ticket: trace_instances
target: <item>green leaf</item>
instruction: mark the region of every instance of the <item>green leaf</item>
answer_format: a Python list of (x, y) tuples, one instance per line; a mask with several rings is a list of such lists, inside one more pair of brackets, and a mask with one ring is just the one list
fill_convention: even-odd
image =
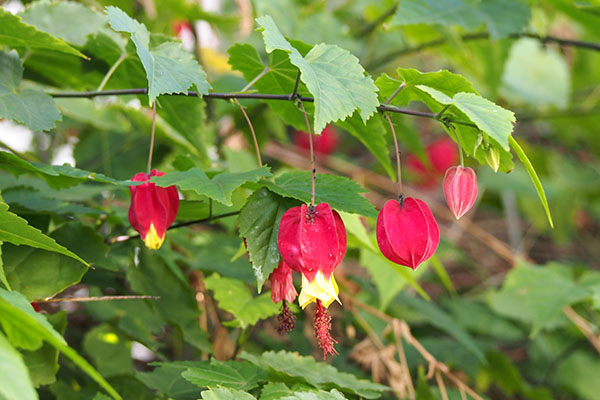
[(296, 392), (289, 396), (284, 397), (282, 400), (345, 400), (346, 398), (340, 392), (335, 389), (328, 392), (323, 390), (306, 392)]
[(360, 253), (360, 264), (368, 270), (372, 280), (376, 287), (379, 295), (379, 309), (384, 311), (393, 299), (407, 284), (407, 280), (395, 269), (381, 257), (378, 254), (364, 248)]
[(485, 22), (492, 37), (497, 38), (505, 37), (511, 33), (518, 32), (525, 28), (530, 18), (530, 12), (526, 3), (520, 0), (489, 0), (483, 1), (455, 0), (404, 0), (399, 5), (392, 21), (392, 25), (437, 24), (450, 26), (459, 25), (469, 30), (477, 29)]
[(503, 85), (502, 93), (512, 103), (520, 101), (535, 106), (555, 106), (560, 109), (566, 108), (569, 103), (570, 93), (570, 75), (569, 66), (563, 55), (552, 47), (543, 46), (541, 42), (536, 39), (524, 38), (515, 42), (510, 51), (509, 57), (506, 62), (502, 78)]
[(432, 302), (424, 301), (416, 297), (402, 293), (398, 293), (400, 303), (408, 305), (413, 308), (431, 324), (439, 329), (448, 333), (453, 337), (481, 361), (485, 360), (484, 355), (471, 336), (453, 321), (450, 315), (437, 306)]
[(248, 391), (258, 386), (258, 383), (267, 379), (267, 375), (265, 371), (254, 365), (247, 362), (231, 361), (218, 361), (213, 358), (210, 362), (206, 362), (195, 366), (182, 373), (183, 377), (194, 384), (200, 387), (209, 387), (222, 386), (227, 388)]
[(160, 296), (160, 299), (153, 300), (151, 304), (153, 308), (157, 310), (164, 320), (172, 323), (181, 329), (185, 340), (203, 351), (212, 351), (206, 332), (199, 327), (198, 320), (200, 311), (193, 293), (188, 283), (177, 276), (176, 272), (182, 273), (177, 269), (175, 273), (168, 265), (150, 251), (142, 247), (139, 253), (139, 265), (132, 265), (127, 270), (127, 279), (133, 291), (141, 295), (147, 295)]
[[(46, 385), (53, 384), (56, 380), (56, 375), (59, 369), (58, 358), (59, 360), (59, 351), (48, 343), (44, 343), (40, 348), (34, 351), (22, 351), (23, 357), (29, 371), (30, 376), (35, 386)], [(61, 311), (47, 316), (48, 320), (59, 333), (64, 334), (67, 324), (67, 312)]]
[(434, 112), (439, 111), (434, 106), (442, 107), (433, 103), (429, 96), (416, 87), (418, 85), (424, 85), (435, 89), (451, 97), (460, 92), (464, 92), (477, 94), (472, 85), (467, 79), (460, 75), (444, 70), (423, 73), (415, 69), (409, 68), (405, 69), (397, 68), (398, 79), (393, 79), (385, 73), (378, 77), (375, 83), (379, 89), (379, 97), (382, 102), (387, 101), (398, 88), (401, 84), (405, 85), (401, 91), (395, 95), (390, 104), (401, 106), (405, 106), (414, 101), (421, 101), (430, 107)]
[(256, 400), (256, 398), (250, 394), (246, 392), (238, 390), (220, 387), (209, 389), (201, 393), (203, 400)]
[(253, 299), (248, 288), (243, 282), (234, 279), (222, 277), (215, 273), (205, 280), (206, 288), (214, 292), (214, 297), (218, 302), (220, 308), (231, 313), (236, 318), (233, 323), (238, 324), (243, 328), (247, 326), (256, 324), (260, 320), (268, 318), (278, 313), (278, 305), (272, 302), (270, 293), (265, 293)]
[(84, 54), (69, 45), (63, 40), (41, 31), (37, 29), (33, 26), (23, 22), (20, 17), (12, 14), (1, 6), (0, 9), (0, 44), (10, 47), (20, 47), (38, 49), (44, 49), (57, 51), (63, 53), (75, 55), (83, 58), (87, 58)]
[[(0, 51), (0, 118), (6, 118), (23, 124), (32, 130), (36, 131), (41, 130), (49, 130), (55, 127), (56, 121), (60, 120), (61, 116), (52, 98), (48, 95), (40, 91), (30, 89), (18, 90), (23, 74), (23, 68), (18, 55), (15, 51), (8, 52)], [(3, 9), (0, 7), (0, 27), (2, 27), (2, 15)], [(0, 28), (0, 41), (1, 39), (1, 32), (2, 28)]]
[(0, 242), (0, 280), (7, 290), (12, 291), (12, 289), (7, 279), (4, 266), (4, 259), (2, 256), (2, 242)]
[[(105, 26), (107, 21), (105, 16), (87, 7), (82, 4), (71, 1), (57, 2), (54, 3), (47, 0), (43, 0), (32, 3), (25, 11), (20, 14), (23, 22), (34, 26), (38, 29), (54, 36), (81, 47), (87, 42), (88, 36), (99, 31)], [(65, 21), (71, 21), (74, 23), (65, 23)]]
[[(276, 50), (269, 54), (268, 65), (265, 65), (261, 60), (255, 47), (249, 44), (236, 44), (227, 50), (230, 56), (229, 62), (233, 69), (242, 72), (246, 81), (250, 82), (268, 67), (268, 72), (260, 79), (254, 83), (253, 87), (262, 93), (277, 94), (291, 94), (294, 88), (298, 71), (297, 68), (290, 62), (287, 52)], [(292, 126), (296, 129), (305, 130), (306, 124), (301, 110), (291, 101), (267, 101), (263, 101), (288, 124)], [(298, 89), (298, 93), (308, 95), (308, 92), (301, 83)], [(304, 105), (308, 113), (312, 105), (308, 103)]]
[(501, 145), (504, 150), (509, 151), (509, 139), (513, 130), (513, 124), (515, 121), (514, 113), (499, 106), (490, 101), (472, 93), (461, 92), (456, 94), (451, 98), (439, 91), (430, 87), (422, 85), (415, 86), (426, 93), (439, 102), (446, 105), (453, 105), (468, 117), (480, 130), (484, 132)]
[(292, 395), (293, 391), (287, 387), (284, 383), (278, 382), (270, 382), (264, 386), (261, 391), (260, 400), (279, 400), (283, 398), (288, 395)]
[(525, 167), (536, 189), (538, 195), (546, 213), (550, 226), (554, 228), (552, 217), (547, 200), (544, 189), (538, 176), (532, 164), (523, 150), (517, 141), (510, 135), (509, 140), (511, 146)]
[(299, 68), (301, 75), (301, 79), (315, 99), (314, 131), (320, 133), (330, 121), (344, 120), (358, 110), (364, 124), (376, 112), (376, 108), (379, 104), (376, 93), (377, 88), (369, 76), (365, 76), (365, 72), (357, 58), (347, 51), (336, 46), (322, 43), (315, 46), (303, 57), (299, 51), (286, 40), (279, 30), (271, 17), (267, 15), (256, 19), (257, 23), (261, 26), (266, 49), (268, 53), (278, 50), (282, 50), (288, 52), (292, 64)]
[(11, 345), (5, 336), (0, 331), (0, 397), (5, 400), (37, 400), (38, 396), (34, 388), (26, 366), (20, 353), (15, 349)]
[(105, 390), (116, 400), (121, 400), (120, 396), (104, 378), (83, 358), (74, 350), (68, 346), (64, 339), (48, 322), (45, 317), (35, 311), (26, 298), (22, 295), (16, 292), (10, 292), (0, 289), (0, 323), (12, 344), (16, 346), (29, 350), (33, 350), (38, 349), (42, 344), (43, 340), (55, 347), (72, 361)]
[(90, 265), (77, 255), (66, 248), (56, 243), (55, 240), (45, 235), (39, 230), (29, 225), (26, 220), (8, 211), (8, 205), (0, 200), (0, 241), (12, 243), (16, 245), (25, 245), (45, 250), (62, 254), (68, 256), (88, 266)]
[(281, 351), (276, 353), (272, 351), (268, 351), (259, 356), (243, 352), (239, 357), (264, 368), (270, 368), (279, 373), (297, 378), (318, 388), (328, 389), (333, 386), (338, 389), (359, 396), (370, 399), (381, 397), (382, 392), (390, 389), (386, 386), (359, 379), (348, 373), (340, 372), (334, 367), (328, 364), (321, 362), (317, 362), (313, 357), (305, 356), (301, 356), (296, 353)]
[(574, 283), (569, 269), (558, 269), (547, 266), (543, 267), (530, 265), (522, 261), (516, 268), (511, 269), (507, 275), (501, 290), (494, 295), (491, 300), (491, 306), (497, 312), (503, 315), (527, 322), (532, 324), (531, 336), (535, 336), (541, 330), (555, 325), (556, 319), (562, 317), (562, 309), (592, 295), (588, 288)]
[(152, 372), (136, 372), (136, 378), (142, 382), (151, 389), (158, 391), (167, 395), (174, 399), (181, 400), (194, 400), (198, 399), (199, 390), (198, 387), (182, 377), (182, 372), (186, 371), (190, 366), (191, 362), (172, 362), (168, 363), (153, 363), (156, 367)]
[(185, 171), (181, 171), (168, 173), (160, 177), (153, 177), (150, 181), (162, 187), (167, 187), (172, 185), (176, 185), (182, 190), (191, 190), (200, 195), (204, 195), (227, 206), (232, 206), (231, 196), (234, 190), (248, 182), (256, 182), (262, 178), (271, 176), (270, 169), (267, 165), (257, 169), (240, 173), (228, 173), (226, 172), (218, 174), (211, 179), (208, 178), (204, 171), (198, 168), (192, 168)]
[(185, 93), (194, 85), (199, 95), (207, 94), (211, 87), (206, 79), (206, 75), (193, 56), (182, 48), (181, 43), (173, 42), (164, 42), (150, 49), (150, 36), (146, 27), (116, 7), (108, 6), (106, 10), (111, 27), (117, 31), (130, 33), (138, 54), (146, 72), (148, 80), (148, 93), (150, 105), (160, 94)]
[(98, 325), (86, 332), (83, 342), (83, 349), (103, 376), (110, 377), (121, 375), (131, 374), (134, 370), (133, 361), (131, 357), (131, 341), (108, 323)]
[[(340, 176), (324, 174), (317, 174), (315, 203), (327, 202), (335, 210), (358, 214), (370, 217), (377, 217), (377, 212), (372, 204), (360, 194), (368, 191), (354, 181), (348, 178)], [(272, 191), (282, 196), (295, 198), (308, 204), (311, 200), (311, 171), (292, 171), (280, 175), (273, 181), (265, 181), (264, 185)]]
[(571, 354), (562, 362), (558, 366), (555, 379), (563, 386), (569, 389), (577, 396), (573, 397), (588, 400), (594, 400), (597, 396), (600, 390), (600, 381), (596, 378), (598, 370), (600, 369), (600, 362), (595, 354), (585, 350), (577, 350)]
[(17, 176), (27, 173), (32, 174), (46, 181), (53, 189), (61, 189), (66, 188), (86, 182), (91, 182), (106, 183), (123, 186), (135, 185), (140, 184), (129, 180), (123, 181), (118, 181), (102, 174), (83, 170), (66, 165), (59, 166), (28, 162), (8, 152), (0, 151), (0, 169), (7, 171)]
[(345, 121), (337, 122), (336, 125), (344, 129), (360, 140), (377, 159), (391, 178), (394, 179), (396, 174), (390, 160), (390, 153), (388, 149), (388, 144), (386, 138), (386, 128), (380, 116), (375, 114), (366, 124), (361, 121), (356, 112), (351, 117), (346, 119)]
[(239, 231), (240, 237), (245, 238), (247, 248), (253, 268), (259, 293), (271, 273), (279, 265), (280, 257), (277, 241), (280, 221), (284, 212), (296, 204), (287, 199), (277, 195), (263, 187), (252, 195), (242, 209), (239, 218)]

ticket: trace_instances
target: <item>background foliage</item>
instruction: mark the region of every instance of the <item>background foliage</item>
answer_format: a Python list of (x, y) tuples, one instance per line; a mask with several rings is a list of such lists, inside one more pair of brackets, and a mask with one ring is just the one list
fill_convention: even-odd
[[(600, 8), (595, 2), (501, 0), (337, 0), (222, 0), (217, 6), (179, 0), (53, 2), (42, 0), (24, 4), (12, 1), (0, 5), (0, 244), (0, 399), (257, 399), (460, 398), (463, 393), (472, 398), (598, 399), (600, 364), (599, 180)], [(295, 129), (307, 130), (296, 96), (300, 95), (316, 133), (333, 123), (340, 141), (334, 154), (318, 155), (317, 202), (325, 201), (342, 214), (349, 236), (347, 256), (336, 272), (343, 304), (330, 307), (339, 356), (321, 362), (311, 330), (312, 308), (296, 311), (297, 327), (288, 337), (276, 333), (278, 306), (270, 301), (268, 276), (280, 261), (276, 243), (279, 219), (286, 209), (311, 200), (309, 157), (295, 139)], [(440, 224), (442, 241), (435, 256), (415, 271), (391, 263), (379, 253), (373, 232), (378, 208), (395, 195), (392, 134), (380, 111), (388, 107), (404, 157), (405, 193), (426, 200)], [(146, 168), (155, 98), (158, 109), (153, 166), (167, 174), (152, 180), (161, 187), (176, 184), (183, 198), (176, 224), (160, 251), (147, 251), (127, 222), (130, 177)], [(446, 208), (438, 175), (433, 186), (422, 185), (419, 169), (410, 168), (410, 156), (431, 168), (426, 148), (443, 136), (459, 143), (478, 175), (480, 194), (476, 208), (457, 222)], [(240, 103), (254, 124), (265, 166), (259, 167)], [(187, 21), (191, 25), (183, 44), (173, 37)], [(243, 93), (238, 102), (225, 99), (219, 93)], [(63, 301), (88, 296), (103, 301)], [(195, 96), (169, 96), (191, 90)], [(251, 256), (245, 257), (244, 236)]]

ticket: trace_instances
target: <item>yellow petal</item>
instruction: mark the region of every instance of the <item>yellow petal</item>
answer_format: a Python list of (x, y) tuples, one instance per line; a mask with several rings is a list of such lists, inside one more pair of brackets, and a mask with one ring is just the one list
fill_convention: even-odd
[(143, 239), (147, 248), (154, 250), (159, 249), (163, 243), (165, 238), (165, 234), (161, 237), (160, 238), (153, 224), (151, 224), (149, 230), (146, 235)]
[(336, 300), (341, 304), (341, 302), (338, 297), (339, 289), (332, 272), (329, 279), (325, 278), (321, 271), (318, 271), (313, 280), (309, 282), (305, 275), (302, 275), (302, 289), (298, 298), (300, 306), (304, 309), (309, 304), (318, 300), (320, 300), (324, 307), (328, 307), (332, 302)]

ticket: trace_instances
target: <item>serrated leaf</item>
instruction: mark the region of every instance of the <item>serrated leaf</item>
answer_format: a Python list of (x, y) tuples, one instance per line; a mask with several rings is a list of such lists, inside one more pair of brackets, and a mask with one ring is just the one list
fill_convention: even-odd
[(335, 389), (333, 389), (328, 392), (323, 390), (315, 391), (310, 391), (296, 392), (289, 396), (283, 398), (280, 400), (343, 400), (348, 399)]
[(278, 313), (278, 305), (272, 302), (270, 293), (265, 293), (253, 299), (248, 288), (243, 282), (234, 279), (222, 277), (217, 274), (214, 274), (205, 280), (206, 287), (214, 292), (214, 297), (217, 301), (220, 308), (229, 312), (236, 318), (235, 323), (238, 323), (243, 329), (247, 326), (256, 324), (259, 320), (265, 319)]
[(206, 74), (191, 54), (183, 49), (181, 43), (173, 42), (164, 42), (150, 49), (150, 34), (145, 26), (129, 16), (117, 7), (109, 6), (106, 10), (111, 27), (117, 31), (130, 33), (137, 50), (138, 55), (145, 69), (148, 81), (148, 93), (150, 105), (160, 94), (185, 93), (194, 85), (199, 95), (207, 94), (211, 87), (206, 78)]
[(323, 362), (317, 362), (313, 357), (305, 356), (301, 356), (296, 353), (281, 351), (276, 353), (272, 351), (268, 351), (259, 356), (243, 352), (239, 357), (264, 368), (270, 368), (279, 373), (300, 379), (318, 388), (328, 389), (333, 386), (342, 391), (347, 392), (366, 398), (371, 399), (380, 397), (383, 391), (389, 390), (389, 387), (371, 382), (367, 380), (358, 379), (354, 375), (344, 372), (340, 372), (334, 367)]
[(292, 395), (294, 392), (283, 383), (279, 382), (269, 382), (268, 384), (264, 385), (261, 391), (260, 400), (279, 400), (288, 395)]
[(282, 50), (288, 52), (292, 64), (299, 68), (301, 72), (301, 79), (315, 99), (314, 132), (321, 132), (329, 122), (346, 119), (357, 109), (364, 123), (376, 112), (376, 108), (379, 104), (376, 93), (377, 88), (369, 76), (365, 76), (365, 72), (357, 58), (347, 51), (336, 46), (321, 43), (315, 46), (303, 57), (299, 51), (286, 40), (279, 30), (271, 17), (267, 15), (256, 19), (257, 23), (261, 26), (266, 50), (270, 53), (276, 50)]
[(447, 95), (437, 90), (427, 86), (421, 85), (416, 85), (417, 88), (428, 94), (434, 99), (440, 103), (447, 105), (453, 105), (468, 117), (480, 130), (484, 132), (497, 142), (505, 151), (509, 151), (509, 139), (513, 130), (513, 124), (515, 121), (514, 113), (499, 106), (494, 103), (475, 94), (462, 92), (456, 94), (451, 98)]
[(261, 188), (252, 195), (242, 209), (239, 218), (239, 231), (240, 237), (245, 238), (248, 251), (256, 279), (258, 292), (260, 293), (263, 285), (271, 273), (278, 265), (280, 261), (280, 256), (277, 242), (280, 222), (283, 213), (296, 204), (269, 191), (265, 188)]
[(206, 362), (195, 366), (182, 373), (183, 377), (192, 383), (200, 387), (214, 387), (218, 385), (228, 388), (248, 391), (258, 386), (258, 383), (267, 379), (267, 375), (265, 371), (252, 364), (247, 362), (231, 361), (218, 361), (213, 358), (210, 362)]
[[(95, 33), (105, 26), (107, 21), (105, 16), (92, 10), (82, 4), (71, 1), (55, 2), (51, 2), (47, 0), (34, 2), (23, 12), (19, 14), (24, 22), (34, 26), (38, 29), (78, 46), (82, 46), (86, 43), (88, 35)], [(65, 21), (73, 21), (73, 23), (65, 23)]]
[(250, 394), (246, 392), (239, 390), (225, 388), (221, 387), (209, 389), (201, 393), (203, 400), (256, 400), (256, 398)]
[(539, 198), (544, 208), (549, 223), (552, 228), (554, 228), (552, 217), (547, 200), (544, 189), (538, 176), (532, 164), (523, 150), (516, 140), (510, 135), (509, 140), (511, 146), (525, 167), (534, 185)]
[(12, 291), (12, 289), (7, 279), (4, 266), (4, 259), (2, 256), (2, 247), (1, 247), (4, 243), (0, 242), (0, 282), (4, 285), (7, 290)]
[(448, 25), (459, 25), (469, 30), (473, 30), (485, 23), (493, 38), (500, 38), (512, 33), (521, 31), (527, 24), (530, 16), (530, 12), (527, 4), (520, 0), (489, 0), (476, 2), (467, 0), (405, 0), (400, 3), (392, 20), (392, 25), (435, 24)]
[(449, 96), (462, 92), (473, 93), (477, 94), (472, 85), (467, 79), (460, 75), (444, 70), (423, 73), (413, 68), (397, 68), (398, 79), (395, 79), (384, 73), (378, 77), (375, 83), (379, 89), (379, 97), (382, 102), (387, 101), (398, 88), (401, 84), (405, 85), (401, 91), (395, 95), (390, 104), (401, 106), (405, 106), (414, 101), (421, 101), (428, 105), (434, 111), (438, 111), (431, 107), (433, 103), (428, 95), (419, 90), (415, 85), (423, 85), (431, 87)]
[(361, 121), (356, 112), (351, 117), (346, 119), (345, 121), (337, 122), (336, 125), (344, 129), (354, 136), (359, 139), (376, 158), (381, 164), (390, 177), (395, 179), (395, 172), (390, 161), (390, 154), (388, 148), (388, 144), (386, 140), (386, 129), (379, 115), (375, 115), (369, 119), (366, 124)]
[(491, 305), (494, 310), (502, 315), (532, 323), (531, 336), (534, 336), (543, 329), (552, 326), (557, 318), (561, 317), (563, 308), (591, 296), (592, 292), (586, 286), (574, 284), (569, 268), (560, 270), (549, 266), (535, 266), (523, 262), (511, 269), (507, 275), (501, 290), (494, 295), (491, 300)]
[[(291, 94), (294, 88), (298, 70), (290, 61), (287, 52), (276, 50), (269, 54), (268, 66), (262, 62), (255, 47), (249, 44), (236, 44), (227, 50), (230, 56), (229, 62), (233, 69), (242, 72), (246, 81), (250, 82), (268, 67), (268, 71), (262, 78), (255, 82), (253, 86), (262, 93), (275, 94)], [(263, 101), (288, 124), (299, 130), (307, 129), (302, 111), (291, 101), (270, 101)], [(309, 94), (302, 83), (297, 90), (299, 94)], [(312, 105), (307, 103), (305, 106), (307, 113), (311, 114)]]
[(186, 371), (189, 366), (187, 362), (172, 362), (168, 363), (152, 363), (157, 367), (150, 372), (136, 372), (136, 378), (142, 382), (151, 389), (158, 391), (167, 395), (174, 399), (181, 400), (194, 400), (198, 399), (198, 387), (182, 377), (182, 372)]
[(182, 190), (191, 190), (200, 195), (204, 195), (225, 205), (232, 206), (231, 198), (233, 191), (245, 183), (250, 182), (257, 182), (259, 179), (271, 176), (270, 169), (267, 165), (251, 171), (236, 173), (230, 173), (226, 172), (215, 175), (211, 180), (202, 169), (196, 168), (192, 168), (185, 171), (181, 171), (168, 173), (160, 177), (153, 177), (150, 181), (162, 187), (167, 187), (172, 185), (176, 185)]
[(16, 292), (10, 292), (0, 289), (0, 322), (11, 343), (15, 346), (30, 350), (34, 350), (40, 347), (43, 341), (47, 342), (56, 348), (73, 362), (95, 381), (116, 400), (121, 400), (120, 396), (114, 389), (91, 365), (66, 343), (64, 339), (48, 322), (44, 316), (36, 312), (24, 296)]
[[(56, 121), (60, 120), (61, 116), (52, 98), (48, 95), (40, 91), (30, 89), (18, 90), (20, 85), (23, 73), (23, 68), (18, 55), (15, 51), (7, 52), (0, 51), (0, 118), (6, 118), (23, 124), (34, 131), (54, 129)], [(1, 18), (2, 8), (0, 8), (0, 26), (2, 26)]]
[[(354, 181), (346, 177), (324, 174), (317, 174), (315, 203), (328, 202), (333, 209), (346, 212), (358, 214), (370, 217), (377, 217), (377, 212), (372, 204), (360, 194), (368, 191)], [(308, 204), (311, 199), (311, 171), (291, 171), (276, 177), (274, 181), (265, 181), (264, 185), (272, 191), (282, 196), (294, 198), (304, 202)]]
[(20, 353), (15, 349), (11, 345), (4, 335), (0, 331), (0, 398), (7, 400), (37, 400), (38, 396), (31, 380), (26, 366)]
[(26, 220), (9, 211), (8, 205), (0, 200), (0, 241), (7, 242), (17, 245), (25, 245), (65, 255), (83, 263), (84, 265), (89, 266), (89, 264), (77, 255), (66, 248), (60, 245), (52, 238), (44, 234), (39, 230), (29, 225)]
[(0, 9), (0, 44), (10, 47), (19, 47), (52, 50), (63, 53), (75, 55), (83, 58), (87, 58), (83, 53), (72, 47), (63, 40), (41, 31), (30, 25), (22, 21), (20, 17), (12, 14), (1, 6)]

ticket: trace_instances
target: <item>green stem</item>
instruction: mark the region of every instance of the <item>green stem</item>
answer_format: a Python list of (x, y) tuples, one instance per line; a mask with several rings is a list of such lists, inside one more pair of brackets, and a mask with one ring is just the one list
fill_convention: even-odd
[(97, 91), (101, 91), (104, 88), (108, 81), (114, 73), (115, 71), (120, 65), (127, 57), (127, 53), (125, 52), (120, 55), (120, 56), (112, 66), (104, 77), (102, 81), (98, 87)]
[(156, 100), (154, 100), (153, 103), (153, 113), (152, 124), (151, 139), (149, 153), (147, 167), (147, 172), (149, 175), (151, 171), (152, 161), (153, 152), (155, 137), (156, 115)]

